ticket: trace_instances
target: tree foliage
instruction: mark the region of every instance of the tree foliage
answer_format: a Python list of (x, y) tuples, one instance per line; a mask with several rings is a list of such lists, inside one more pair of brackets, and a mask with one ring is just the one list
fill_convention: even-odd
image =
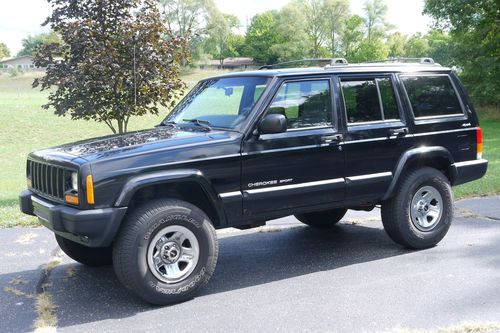
[(32, 56), (36, 53), (37, 48), (44, 44), (60, 43), (61, 41), (60, 36), (56, 33), (52, 31), (52, 32), (35, 35), (30, 35), (22, 40), (22, 49), (18, 52), (17, 56)]
[(222, 67), (225, 58), (237, 56), (237, 43), (242, 40), (237, 38), (232, 30), (239, 27), (239, 21), (236, 16), (217, 12), (211, 16), (207, 26), (207, 32), (208, 36), (206, 42), (208, 54), (211, 54), (214, 59), (218, 59)]
[(6, 44), (1, 42), (0, 43), (0, 60), (4, 58), (10, 57), (10, 51)]
[(174, 34), (186, 40), (189, 48), (189, 52), (196, 57), (200, 57), (203, 52), (202, 45), (207, 33), (207, 26), (212, 16), (219, 13), (216, 7), (212, 0), (159, 0), (161, 9), (162, 16), (169, 30)]
[(160, 105), (171, 107), (185, 86), (179, 78), (179, 62), (187, 55), (183, 51), (185, 40), (172, 34), (163, 24), (156, 1), (150, 0), (48, 0), (53, 9), (53, 14), (44, 22), (60, 35), (63, 43), (52, 43), (40, 45), (35, 55), (35, 65), (47, 68), (45, 76), (36, 80), (33, 85), (42, 89), (57, 88), (49, 94), (49, 102), (44, 108), (52, 107), (57, 115), (69, 115), (74, 119), (94, 120), (106, 123), (114, 133), (125, 133), (131, 117), (149, 113), (158, 114)]
[(358, 51), (362, 40), (364, 35), (364, 29), (363, 20), (360, 16), (356, 15), (350, 16), (340, 34), (342, 43), (342, 47), (344, 56), (348, 59), (353, 59)]
[[(426, 0), (424, 12), (435, 19), (435, 25), (439, 28), (450, 30), (454, 52), (453, 57), (456, 64), (462, 71), (461, 75), (469, 90), (479, 103), (500, 105), (500, 79), (500, 37), (500, 2), (496, 0), (450, 0), (446, 1), (432, 0)], [(450, 42), (441, 40), (440, 43), (448, 43)]]
[(348, 20), (350, 11), (349, 6), (349, 0), (324, 0), (325, 27), (326, 33), (329, 39), (330, 54), (335, 57), (339, 50), (338, 41), (337, 41), (341, 31), (345, 28), (346, 22)]
[(366, 0), (363, 7), (365, 14), (364, 20), (366, 28), (367, 34), (367, 38), (369, 42), (373, 41), (374, 39), (383, 38), (386, 36), (386, 31), (393, 28), (386, 20), (388, 8), (384, 1), (385, 0)]

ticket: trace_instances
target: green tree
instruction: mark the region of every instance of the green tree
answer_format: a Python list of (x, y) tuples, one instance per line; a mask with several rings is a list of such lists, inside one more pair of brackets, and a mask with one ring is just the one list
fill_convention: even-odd
[(446, 66), (455, 66), (456, 64), (455, 57), (456, 59), (456, 52), (457, 48), (452, 38), (449, 33), (443, 31), (438, 29), (432, 29), (425, 37), (429, 45), (429, 52), (428, 56), (433, 58), (437, 62)]
[(366, 28), (367, 34), (367, 38), (370, 42), (374, 39), (385, 37), (386, 31), (391, 29), (394, 27), (387, 23), (386, 19), (388, 8), (384, 1), (385, 0), (366, 0), (364, 4), (365, 19), (364, 20)]
[(496, 0), (450, 0), (446, 1), (434, 0), (426, 0), (424, 12), (434, 18), (436, 27), (449, 30), (455, 47), (455, 55), (456, 63), (462, 70), (462, 80), (477, 102), (485, 104), (500, 105), (500, 79), (500, 37), (500, 2)]
[(10, 57), (10, 51), (6, 44), (0, 42), (0, 60), (7, 57)]
[(389, 50), (388, 53), (389, 57), (396, 58), (405, 56), (405, 49), (407, 41), (407, 37), (399, 32), (395, 32), (388, 37), (387, 44)]
[(174, 34), (188, 41), (190, 54), (196, 58), (200, 57), (203, 51), (202, 46), (204, 38), (205, 40), (207, 26), (211, 16), (218, 12), (213, 0), (159, 0), (161, 8), (162, 15), (169, 30)]
[(233, 32), (233, 29), (237, 28), (240, 26), (238, 18), (236, 16), (217, 12), (212, 15), (207, 26), (208, 37), (206, 41), (207, 49), (214, 59), (218, 59), (222, 67), (226, 57), (233, 57), (238, 55), (234, 44), (238, 39)]
[(299, 8), (301, 8), (306, 18), (305, 25), (306, 31), (312, 44), (311, 55), (314, 59), (320, 56), (321, 50), (325, 43), (327, 38), (327, 21), (325, 5), (323, 0), (295, 0), (294, 4)]
[(277, 29), (278, 11), (267, 11), (260, 14), (256, 14), (252, 19), (246, 35), (245, 43), (246, 47), (245, 53), (249, 56), (253, 58), (255, 63), (262, 64), (270, 64), (275, 63), (278, 59), (275, 53), (272, 52), (271, 48), (284, 42), (283, 37), (278, 33)]
[(430, 50), (429, 44), (427, 38), (420, 33), (416, 33), (409, 38), (406, 43), (404, 48), (406, 57), (415, 58), (428, 57)]
[(352, 60), (355, 58), (358, 51), (364, 35), (364, 21), (360, 16), (356, 15), (350, 16), (340, 34), (342, 48), (344, 55), (348, 60)]
[(361, 42), (357, 51), (351, 58), (355, 62), (362, 62), (371, 61), (384, 60), (388, 58), (389, 50), (389, 46), (380, 39), (371, 40), (371, 42), (368, 38), (364, 38)]
[(329, 37), (330, 41), (329, 40), (331, 56), (335, 58), (335, 56), (339, 50), (337, 38), (344, 27), (349, 16), (349, 0), (324, 0), (324, 13), (326, 17), (325, 28), (326, 28), (326, 32)]
[(17, 56), (32, 56), (36, 53), (37, 48), (44, 44), (60, 43), (61, 41), (60, 36), (56, 32), (52, 31), (52, 32), (35, 35), (30, 35), (22, 40), (22, 49), (18, 52)]
[(306, 20), (304, 13), (297, 6), (291, 3), (282, 8), (276, 16), (275, 26), (274, 29), (279, 37), (276, 39), (280, 42), (270, 47), (270, 54), (278, 61), (285, 61), (302, 59), (307, 57), (312, 47), (311, 42), (304, 28)]
[[(153, 0), (48, 0), (54, 11), (45, 23), (61, 36), (63, 43), (44, 44), (37, 49), (34, 62), (38, 66), (47, 68), (45, 76), (34, 81), (33, 86), (43, 90), (55, 87), (50, 93), (48, 103), (43, 108), (53, 107), (57, 115), (70, 115), (72, 119), (94, 120), (105, 123), (114, 133), (122, 133), (127, 131), (128, 124), (132, 116), (141, 116), (149, 113), (157, 115), (159, 111), (159, 104), (165, 107), (172, 107), (186, 85), (179, 78), (180, 62), (186, 55), (183, 51), (184, 39), (174, 36), (166, 28), (161, 18), (157, 2)], [(54, 58), (60, 55), (61, 59)]]

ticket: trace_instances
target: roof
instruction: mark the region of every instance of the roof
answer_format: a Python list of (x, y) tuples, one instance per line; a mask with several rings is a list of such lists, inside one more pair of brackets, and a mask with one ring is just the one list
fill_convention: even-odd
[(367, 63), (365, 64), (357, 64), (339, 65), (324, 67), (289, 68), (279, 69), (267, 69), (251, 71), (234, 72), (215, 76), (216, 77), (254, 76), (273, 77), (278, 77), (311, 74), (311, 75), (330, 74), (361, 73), (407, 72), (442, 72), (449, 71), (452, 69), (437, 64), (433, 64), (397, 63)]
[[(252, 58), (242, 57), (231, 57), (229, 58), (225, 58), (224, 61), (224, 66), (247, 66), (254, 65), (253, 59)], [(209, 65), (220, 65), (220, 60), (216, 59), (209, 61)]]
[(15, 57), (4, 59), (0, 61), (0, 63), (4, 63), (12, 61), (16, 61), (21, 59), (28, 58), (30, 60), (31, 60), (35, 57), (28, 55), (24, 55), (26, 56)]

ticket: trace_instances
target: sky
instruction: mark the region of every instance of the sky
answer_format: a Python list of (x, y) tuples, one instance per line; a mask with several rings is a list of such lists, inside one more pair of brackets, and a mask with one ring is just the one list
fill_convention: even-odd
[[(48, 31), (46, 27), (42, 29), (41, 24), (51, 11), (46, 0), (1, 0), (0, 13), (0, 42), (6, 43), (12, 54), (16, 54), (21, 48), (21, 43), (22, 39), (30, 35)], [(391, 23), (396, 26), (396, 30), (406, 34), (412, 34), (418, 32), (425, 33), (429, 28), (430, 19), (421, 14), (424, 6), (424, 0), (384, 0), (388, 6), (388, 13), (387, 20)], [(240, 19), (242, 27), (241, 30), (244, 31), (247, 23), (254, 14), (272, 9), (279, 9), (286, 4), (289, 0), (246, 0), (240, 1), (230, 0), (215, 0), (218, 7), (223, 12), (235, 15)], [(352, 13), (363, 15), (363, 4), (364, 0), (351, 0), (351, 9)]]

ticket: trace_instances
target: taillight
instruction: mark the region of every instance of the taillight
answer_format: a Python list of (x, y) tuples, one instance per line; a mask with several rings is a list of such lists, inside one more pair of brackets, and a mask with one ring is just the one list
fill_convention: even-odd
[(483, 141), (482, 130), (481, 128), (477, 128), (476, 133), (477, 155), (477, 159), (482, 159), (483, 145)]

